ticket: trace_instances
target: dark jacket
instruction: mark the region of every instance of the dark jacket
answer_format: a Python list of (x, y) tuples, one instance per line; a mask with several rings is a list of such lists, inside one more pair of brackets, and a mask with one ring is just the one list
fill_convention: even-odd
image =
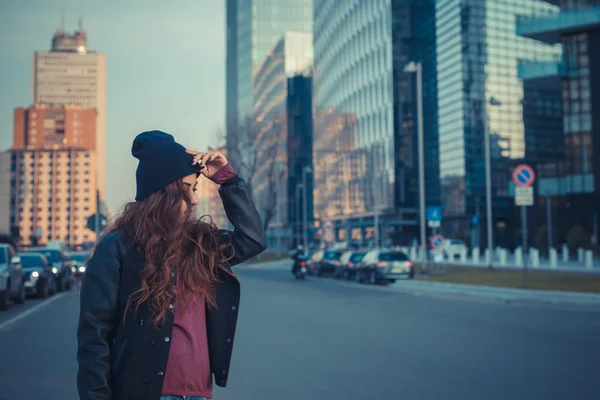
[[(117, 231), (104, 237), (98, 245), (87, 267), (81, 290), (81, 305), (78, 330), (78, 359), (79, 367), (77, 381), (80, 399), (91, 400), (103, 399), (126, 400), (156, 400), (160, 399), (169, 351), (173, 324), (173, 314), (169, 312), (165, 322), (155, 327), (150, 321), (152, 316), (146, 303), (141, 305), (137, 312), (125, 311), (129, 295), (140, 287), (140, 272), (145, 265), (144, 254), (141, 248), (128, 240), (123, 232)], [(239, 282), (235, 277), (223, 276), (222, 282), (215, 285), (217, 309), (207, 307), (206, 318), (211, 371), (218, 386), (226, 387), (239, 308), (240, 292)], [(221, 237), (233, 244), (234, 254), (227, 267), (240, 263), (262, 252), (266, 245), (262, 222), (242, 179), (236, 177), (219, 188), (220, 193), (227, 216), (234, 227), (233, 231), (219, 230)]]

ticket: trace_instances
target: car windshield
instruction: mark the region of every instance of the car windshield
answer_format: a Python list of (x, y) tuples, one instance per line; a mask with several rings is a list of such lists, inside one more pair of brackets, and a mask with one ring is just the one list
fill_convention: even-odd
[(43, 259), (40, 256), (34, 255), (21, 254), (20, 256), (21, 260), (21, 264), (23, 268), (43, 267), (44, 265)]
[(361, 261), (364, 257), (365, 253), (353, 253), (350, 257), (350, 261), (353, 263), (357, 263)]
[(28, 251), (43, 254), (47, 259), (50, 263), (54, 263), (62, 261), (62, 259), (60, 251), (56, 250), (40, 249), (32, 249)]
[(78, 253), (77, 254), (73, 254), (69, 257), (74, 261), (81, 262), (87, 262), (90, 256), (90, 254), (88, 253)]
[(4, 247), (0, 247), (0, 263), (4, 263), (7, 262), (6, 253), (6, 251)]
[(404, 253), (400, 252), (387, 252), (383, 253), (380, 253), (379, 258), (380, 261), (407, 261), (408, 257)]

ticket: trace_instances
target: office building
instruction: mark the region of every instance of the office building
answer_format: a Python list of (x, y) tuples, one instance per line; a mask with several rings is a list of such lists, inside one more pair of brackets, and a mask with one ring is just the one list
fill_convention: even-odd
[(554, 231), (559, 233), (557, 240), (566, 241), (568, 235), (577, 225), (582, 226), (588, 235), (594, 235), (598, 244), (598, 227), (600, 196), (600, 163), (596, 161), (600, 151), (600, 59), (597, 52), (592, 50), (600, 48), (600, 0), (577, 1), (555, 0), (545, 2), (557, 11), (550, 15), (522, 17), (517, 20), (517, 31), (521, 37), (550, 46), (562, 46), (563, 58), (547, 63), (533, 63), (521, 66), (521, 76), (528, 82), (541, 79), (554, 82), (554, 88), (561, 93), (562, 140), (558, 140), (562, 154), (549, 172), (542, 169), (537, 184), (538, 204), (542, 206), (542, 201), (549, 201), (555, 218)]
[[(411, 11), (410, 1), (390, 2), (316, 0), (314, 6), (314, 35), (315, 57), (314, 90), (315, 123), (313, 156), (315, 167), (315, 215), (321, 222), (332, 221), (337, 229), (339, 240), (372, 241), (378, 239), (383, 245), (392, 233), (405, 235), (405, 241), (416, 232), (416, 210), (418, 195), (418, 177), (416, 143), (416, 100), (412, 74), (404, 72), (404, 67), (412, 60), (410, 40), (412, 36)], [(343, 136), (334, 138), (330, 134), (335, 132)]]
[(26, 108), (22, 107), (14, 109), (13, 150), (34, 149), (60, 149), (73, 147), (96, 151), (96, 126), (97, 114), (96, 109), (86, 109), (79, 106), (38, 104)]
[(96, 110), (96, 150), (98, 162), (96, 166), (97, 182), (101, 200), (105, 200), (106, 180), (105, 176), (106, 168), (106, 56), (88, 49), (87, 42), (87, 33), (83, 30), (80, 22), (79, 29), (72, 34), (65, 33), (61, 28), (54, 34), (50, 51), (38, 51), (33, 54), (33, 65), (32, 104), (69, 105), (78, 105), (85, 108)]
[(43, 245), (52, 240), (60, 240), (72, 246), (96, 240), (96, 235), (86, 227), (88, 217), (94, 214), (97, 208), (96, 193), (96, 177), (94, 173), (95, 153), (88, 150), (71, 148), (55, 150), (46, 149), (26, 150), (13, 150), (11, 158), (11, 227), (13, 232), (18, 232), (20, 247)]
[(11, 227), (10, 223), (11, 209), (11, 152), (0, 152), (0, 235), (11, 235)]
[[(310, 74), (313, 62), (312, 34), (303, 32), (286, 32), (256, 69), (254, 74), (253, 111), (255, 123), (257, 168), (253, 176), (253, 196), (267, 228), (267, 238), (278, 242), (271, 244), (272, 248), (287, 249), (292, 245), (293, 228), (290, 224), (290, 202), (294, 203), (291, 212), (296, 213), (295, 201), (296, 187), (302, 179), (302, 168), (311, 166), (311, 157), (305, 154), (311, 151), (309, 147), (302, 148), (298, 146), (310, 144), (312, 125), (312, 113), (311, 100), (306, 91), (310, 83)], [(299, 157), (300, 151), (304, 151), (304, 157)], [(289, 134), (290, 126), (294, 131)]]
[[(526, 63), (551, 63), (560, 59), (562, 52), (560, 45), (549, 44), (517, 35), (517, 21), (521, 18), (556, 14), (559, 7), (540, 0), (513, 0), (500, 2), (471, 0), (441, 0), (436, 2), (436, 29), (439, 163), (442, 206), (444, 215), (442, 230), (449, 236), (463, 235), (468, 232), (472, 216), (480, 215), (480, 221), (485, 221), (485, 134), (490, 136), (493, 213), (493, 227), (497, 244), (504, 244), (511, 236), (507, 231), (507, 221), (513, 202), (509, 189), (511, 165), (517, 160), (522, 160), (528, 154), (523, 102), (529, 101), (530, 88), (525, 88), (519, 73), (519, 65)], [(551, 92), (547, 101), (551, 104), (555, 99), (555, 95)], [(544, 95), (544, 91), (537, 89), (536, 97)], [(550, 113), (555, 116), (559, 110), (551, 109)]]
[(236, 162), (245, 155), (237, 149), (236, 143), (242, 140), (236, 136), (247, 134), (239, 130), (249, 125), (248, 120), (252, 121), (254, 84), (255, 71), (286, 31), (294, 31), (312, 33), (312, 0), (227, 0), (226, 5), (227, 44), (226, 57), (226, 122), (227, 146), (234, 166), (241, 174), (248, 175), (248, 171), (244, 171), (241, 164)]

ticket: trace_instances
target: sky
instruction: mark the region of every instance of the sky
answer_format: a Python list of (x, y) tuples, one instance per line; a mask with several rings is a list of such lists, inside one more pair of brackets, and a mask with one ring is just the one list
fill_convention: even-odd
[(12, 142), (14, 108), (29, 105), (31, 101), (31, 72), (33, 51), (49, 51), (53, 34), (60, 25), (62, 11), (65, 10), (65, 30), (70, 33), (78, 27), (79, 10), (83, 10), (83, 27), (88, 34), (88, 49), (107, 54), (107, 202), (110, 210), (117, 209), (135, 196), (135, 169), (138, 162), (130, 154), (132, 141), (137, 134), (146, 130), (159, 129), (173, 134), (177, 140), (187, 147), (201, 150), (220, 141), (216, 131), (224, 125), (225, 102), (225, 0), (179, 0), (172, 2), (153, 0), (104, 1), (96, 0), (0, 0), (0, 152), (11, 148)]

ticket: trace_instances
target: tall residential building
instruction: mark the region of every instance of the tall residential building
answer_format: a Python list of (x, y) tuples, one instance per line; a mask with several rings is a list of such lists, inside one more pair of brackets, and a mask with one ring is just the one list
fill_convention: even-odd
[[(509, 0), (500, 2), (488, 0), (439, 0), (435, 2), (436, 22), (436, 34), (439, 158), (442, 203), (444, 216), (442, 228), (447, 235), (462, 235), (468, 231), (472, 215), (479, 214), (484, 222), (485, 198), (485, 135), (490, 135), (494, 229), (497, 243), (511, 239), (506, 227), (510, 209), (514, 201), (509, 192), (510, 170), (512, 165), (525, 157), (528, 151), (524, 106), (531, 98), (529, 88), (525, 88), (519, 73), (519, 65), (526, 63), (551, 63), (560, 59), (562, 52), (561, 46), (544, 43), (517, 35), (517, 22), (520, 18), (556, 14), (559, 7), (540, 0)], [(554, 94), (550, 93), (548, 97), (551, 119), (560, 115), (560, 109), (553, 108)], [(537, 97), (544, 94), (543, 88), (535, 88)]]
[(96, 167), (97, 181), (101, 199), (105, 200), (106, 179), (105, 175), (106, 170), (106, 55), (89, 50), (87, 44), (87, 35), (80, 25), (79, 29), (71, 35), (59, 30), (53, 35), (51, 51), (41, 52), (34, 52), (33, 57), (33, 65), (32, 104), (75, 105), (97, 110), (96, 126), (96, 150), (98, 162)]
[[(412, 30), (410, 1), (354, 1), (314, 0), (314, 36), (315, 56), (314, 89), (315, 123), (313, 154), (315, 166), (315, 217), (333, 222), (338, 232), (338, 237), (356, 240), (372, 239), (376, 237), (385, 238), (393, 231), (405, 234), (405, 241), (416, 231), (417, 179), (415, 99), (412, 75), (402, 71), (411, 59), (411, 44)], [(336, 138), (330, 136), (334, 131), (343, 136)]]
[[(297, 170), (298, 164), (310, 167), (310, 156), (298, 161), (287, 146), (298, 140), (297, 135), (303, 134), (311, 135), (311, 131), (305, 129), (312, 126), (312, 114), (310, 98), (303, 97), (307, 104), (299, 104), (296, 91), (297, 87), (289, 86), (297, 82), (290, 78), (304, 75), (309, 77), (313, 63), (312, 34), (302, 32), (286, 32), (271, 50), (260, 65), (256, 68), (253, 76), (254, 84), (253, 96), (254, 100), (253, 112), (256, 132), (256, 156), (259, 161), (254, 175), (253, 192), (257, 206), (268, 226), (267, 237), (280, 242), (271, 244), (273, 248), (287, 249), (292, 243), (292, 228), (289, 223), (289, 178), (293, 177), (294, 191), (302, 172)], [(298, 131), (299, 126), (290, 121), (292, 117), (305, 119), (302, 132)], [(291, 122), (294, 127), (294, 137), (290, 138), (287, 132)], [(290, 95), (294, 96), (294, 110), (289, 110)], [(294, 147), (296, 154), (302, 150)], [(309, 152), (311, 148), (305, 148), (304, 152)], [(288, 170), (291, 164), (294, 170)]]
[[(226, 5), (227, 52), (226, 57), (226, 118), (227, 146), (235, 167), (240, 167), (234, 163), (244, 154), (237, 154), (235, 133), (242, 127), (247, 125), (246, 121), (252, 118), (253, 102), (254, 72), (267, 56), (275, 44), (279, 41), (286, 31), (312, 32), (312, 0), (227, 0)], [(248, 171), (239, 171), (244, 174)]]
[(79, 106), (37, 104), (27, 108), (21, 107), (14, 110), (13, 150), (34, 149), (60, 149), (72, 147), (96, 151), (96, 128), (97, 113), (95, 109), (87, 109)]
[(11, 213), (11, 153), (7, 151), (8, 152), (0, 152), (0, 235), (8, 235), (12, 233), (10, 221)]
[(556, 166), (549, 174), (542, 170), (537, 185), (537, 192), (540, 197), (544, 197), (553, 203), (553, 209), (559, 228), (554, 230), (562, 233), (558, 240), (564, 240), (567, 233), (577, 225), (581, 225), (591, 234), (595, 233), (598, 244), (600, 189), (600, 163), (598, 159), (600, 152), (600, 56), (597, 49), (600, 49), (600, 0), (575, 1), (567, 0), (546, 1), (549, 7), (556, 7), (556, 12), (550, 15), (541, 15), (525, 16), (517, 20), (517, 31), (522, 37), (550, 46), (563, 46), (563, 57), (551, 63), (533, 63), (522, 66), (521, 75), (529, 82), (536, 79), (543, 79), (554, 82), (554, 88), (562, 94), (562, 120), (561, 157), (556, 160)]
[(86, 228), (87, 218), (96, 212), (97, 207), (96, 194), (96, 177), (94, 173), (95, 153), (89, 150), (72, 148), (56, 150), (13, 150), (11, 162), (11, 227), (13, 232), (18, 232), (20, 238), (19, 245), (25, 247), (37, 244), (42, 245), (52, 240), (61, 240), (72, 246), (96, 240), (96, 234)]

